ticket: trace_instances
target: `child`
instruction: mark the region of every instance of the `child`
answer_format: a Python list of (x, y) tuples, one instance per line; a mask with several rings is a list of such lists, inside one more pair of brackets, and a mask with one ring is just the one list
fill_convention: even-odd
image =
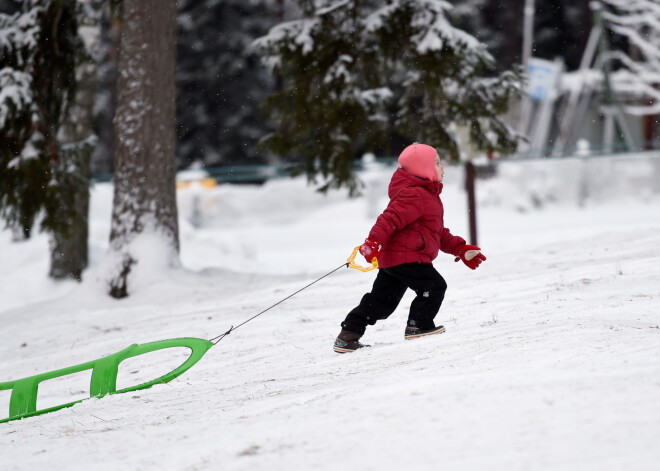
[(400, 166), (393, 175), (388, 190), (390, 201), (384, 212), (380, 215), (359, 251), (368, 262), (376, 258), (380, 267), (371, 292), (364, 295), (359, 305), (352, 310), (341, 324), (342, 329), (334, 344), (334, 352), (347, 353), (368, 346), (359, 342), (367, 326), (391, 316), (408, 288), (414, 290), (417, 295), (411, 304), (404, 339), (412, 339), (444, 332), (444, 327), (435, 325), (434, 320), (443, 300), (447, 286), (442, 276), (434, 269), (432, 262), (441, 250), (456, 257), (455, 261), (462, 260), (470, 269), (476, 269), (486, 258), (475, 245), (467, 245), (463, 238), (452, 235), (443, 222), (443, 206), (439, 196), (443, 187), (444, 170), (438, 153), (435, 148), (424, 144), (414, 143), (403, 150), (398, 159)]

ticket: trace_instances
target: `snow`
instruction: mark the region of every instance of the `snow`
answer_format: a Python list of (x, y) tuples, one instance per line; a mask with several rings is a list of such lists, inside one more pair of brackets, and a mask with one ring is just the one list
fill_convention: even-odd
[[(625, 106), (626, 113), (637, 115), (652, 115), (658, 113), (658, 107), (653, 105), (660, 97), (656, 89), (659, 81), (660, 65), (660, 8), (657, 1), (635, 0), (624, 2), (617, 0), (605, 0), (605, 4), (616, 8), (611, 12), (606, 10), (601, 13), (609, 30), (627, 39), (629, 51), (616, 51), (605, 58), (609, 60), (619, 60), (629, 71), (621, 70), (613, 75), (612, 85), (616, 91), (635, 96), (643, 96), (649, 105)], [(631, 59), (636, 56), (636, 60)]]
[[(198, 470), (335, 469), (344, 465), (366, 470), (428, 469), (513, 470), (655, 470), (660, 456), (660, 378), (660, 243), (660, 159), (652, 155), (501, 163), (496, 177), (478, 182), (479, 242), (489, 260), (474, 272), (441, 254), (435, 264), (450, 286), (438, 320), (448, 328), (446, 334), (413, 341), (402, 340), (410, 292), (392, 317), (367, 330), (364, 340), (374, 347), (349, 355), (336, 355), (331, 348), (341, 320), (370, 287), (375, 274), (342, 269), (231, 333), (177, 381), (146, 390), (89, 400), (57, 412), (0, 425), (0, 461), (2, 470), (64, 469), (71, 470), (149, 469)], [(120, 302), (105, 296), (101, 276), (109, 234), (112, 186), (98, 183), (92, 190), (90, 239), (91, 265), (82, 284), (48, 280), (48, 239), (41, 233), (28, 242), (12, 243), (10, 230), (0, 231), (0, 381), (7, 381), (93, 360), (138, 343), (189, 336), (209, 339), (235, 326), (341, 265), (373, 224), (373, 206), (384, 207), (387, 182), (394, 168), (372, 162), (362, 179), (368, 184), (366, 197), (349, 201), (341, 191), (319, 196), (301, 180), (273, 180), (261, 187), (223, 185), (203, 191), (201, 226), (189, 224), (191, 191), (179, 191), (182, 268), (171, 270), (156, 261), (149, 277), (140, 279), (132, 296)], [(181, 362), (181, 350), (137, 358), (120, 368), (120, 385), (127, 386), (151, 379)], [(467, 235), (466, 201), (460, 168), (448, 167), (443, 195), (447, 224), (455, 234)], [(42, 384), (38, 407), (85, 397), (90, 376), (80, 375)], [(0, 417), (7, 417), (9, 394), (0, 390)], [(152, 241), (144, 240), (140, 250), (150, 257)]]
[(0, 70), (0, 129), (6, 128), (7, 121), (14, 115), (24, 111), (32, 101), (32, 94), (30, 89), (31, 77), (29, 74), (6, 67)]
[[(412, 28), (420, 31), (412, 39), (419, 54), (442, 50), (445, 44), (449, 44), (453, 49), (479, 49), (481, 54), (486, 54), (483, 47), (476, 38), (465, 32), (452, 26), (445, 16), (446, 12), (454, 7), (449, 3), (441, 0), (419, 0), (416, 6), (416, 13), (411, 24)], [(399, 11), (411, 6), (399, 0), (395, 0), (369, 14), (363, 21), (365, 31), (372, 33), (382, 28), (390, 17)]]
[[(452, 47), (459, 50), (463, 46), (469, 49), (483, 49), (483, 47), (476, 38), (465, 32), (452, 26), (445, 16), (445, 11), (451, 9), (451, 4), (442, 1), (434, 0), (425, 0), (419, 3), (424, 4), (425, 11), (412, 24), (413, 27), (420, 28), (423, 32), (421, 36), (413, 39), (417, 44), (417, 50), (419, 54), (424, 54), (430, 51), (438, 51), (443, 49), (446, 40)], [(424, 31), (427, 26), (431, 26)]]
[(272, 27), (268, 34), (254, 41), (253, 46), (258, 49), (262, 48), (266, 49), (274, 44), (289, 38), (293, 39), (293, 44), (297, 47), (301, 47), (302, 54), (306, 55), (313, 50), (314, 42), (312, 35), (313, 29), (318, 25), (318, 20), (314, 19), (308, 19), (306, 20), (300, 20), (284, 22)]
[(321, 16), (329, 14), (336, 10), (346, 7), (350, 7), (351, 0), (341, 0), (337, 2), (330, 5), (326, 7), (318, 8), (315, 13), (316, 15)]
[(15, 52), (19, 62), (18, 65), (22, 65), (24, 58), (22, 52), (24, 50), (29, 50), (35, 47), (40, 33), (40, 28), (38, 20), (39, 15), (44, 8), (41, 6), (31, 6), (29, 11), (21, 14), (17, 13), (13, 15), (0, 14), (0, 50), (4, 53), (11, 53)]

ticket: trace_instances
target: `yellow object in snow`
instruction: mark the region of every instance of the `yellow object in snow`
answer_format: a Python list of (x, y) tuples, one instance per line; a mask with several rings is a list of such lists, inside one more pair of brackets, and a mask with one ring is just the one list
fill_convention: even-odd
[(192, 181), (181, 181), (176, 183), (176, 189), (178, 190), (188, 188), (194, 184), (197, 184), (202, 187), (206, 189), (212, 188), (217, 186), (217, 181), (213, 178), (204, 178), (204, 179)]

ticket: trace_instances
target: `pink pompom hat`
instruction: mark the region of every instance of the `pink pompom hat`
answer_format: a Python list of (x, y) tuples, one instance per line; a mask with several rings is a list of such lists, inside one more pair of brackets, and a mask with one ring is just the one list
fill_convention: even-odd
[(405, 148), (401, 153), (398, 159), (400, 166), (409, 173), (416, 176), (433, 181), (438, 181), (435, 163), (437, 152), (435, 148), (426, 144), (414, 143)]

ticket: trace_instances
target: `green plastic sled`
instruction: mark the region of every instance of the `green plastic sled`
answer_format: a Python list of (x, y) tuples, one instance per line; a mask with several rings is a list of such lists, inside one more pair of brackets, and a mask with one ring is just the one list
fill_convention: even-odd
[[(89, 398), (87, 398), (40, 410), (36, 409), (39, 384), (44, 381), (92, 369), (90, 389), (90, 397), (98, 398), (110, 394), (116, 394), (149, 388), (153, 385), (167, 383), (181, 375), (199, 361), (203, 356), (214, 344), (210, 341), (197, 338), (181, 338), (164, 340), (143, 344), (134, 344), (114, 354), (89, 362), (13, 381), (0, 383), (0, 390), (12, 390), (9, 407), (9, 417), (0, 421), (1, 423), (51, 412), (72, 406)], [(179, 366), (170, 372), (154, 380), (138, 385), (125, 388), (117, 391), (116, 387), (118, 368), (121, 362), (130, 358), (155, 351), (174, 347), (188, 347), (191, 351), (190, 356)]]

